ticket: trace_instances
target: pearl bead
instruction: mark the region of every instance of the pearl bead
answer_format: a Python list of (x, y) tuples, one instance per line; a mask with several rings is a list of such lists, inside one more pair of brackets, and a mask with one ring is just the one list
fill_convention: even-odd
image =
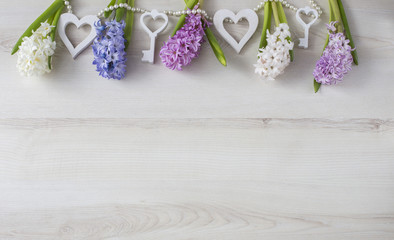
[(196, 14), (196, 10), (194, 8), (192, 11), (192, 14)]
[(110, 11), (109, 10), (109, 8), (107, 7), (103, 10), (106, 12)]
[(66, 6), (70, 5), (69, 1), (64, 1), (64, 3)]
[(259, 9), (255, 7), (253, 10), (253, 11), (257, 12)]
[(111, 10), (114, 10), (114, 6), (110, 6), (109, 9), (109, 10), (113, 11)]
[(191, 10), (187, 10), (186, 12), (189, 16), (191, 14)]
[(117, 9), (119, 7), (116, 3), (114, 6), (114, 9)]
[(202, 10), (201, 12), (201, 9), (197, 9), (197, 13), (201, 14)]
[(68, 5), (67, 8), (69, 10), (73, 9), (72, 8), (71, 5)]
[(135, 12), (135, 8), (133, 6), (131, 10), (133, 12)]

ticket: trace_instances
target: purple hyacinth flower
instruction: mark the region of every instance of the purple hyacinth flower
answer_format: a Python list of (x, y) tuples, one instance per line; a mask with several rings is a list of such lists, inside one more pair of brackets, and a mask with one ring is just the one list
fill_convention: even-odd
[(93, 64), (96, 65), (96, 71), (98, 71), (100, 76), (110, 79), (116, 79), (120, 80), (125, 76), (126, 68), (126, 59), (125, 44), (124, 31), (125, 25), (124, 21), (118, 22), (114, 20), (103, 24), (102, 25), (101, 21), (96, 22), (95, 25), (97, 36), (93, 43), (92, 47), (94, 55), (94, 59)]
[(326, 27), (329, 31), (329, 40), (328, 44), (323, 53), (321, 57), (317, 62), (313, 74), (315, 78), (316, 82), (323, 84), (330, 85), (343, 81), (344, 75), (350, 71), (353, 60), (353, 58), (350, 52), (354, 51), (349, 44), (350, 41), (345, 37), (344, 33), (338, 32), (335, 26), (336, 22), (332, 22)]
[[(161, 59), (164, 65), (168, 68), (172, 70), (182, 70), (182, 67), (190, 64), (193, 59), (198, 57), (203, 42), (204, 30), (206, 24), (203, 24), (202, 20), (205, 21), (202, 17), (200, 13), (192, 13), (186, 16), (185, 23), (183, 27), (177, 31), (173, 37), (169, 37), (169, 41), (165, 42), (161, 49), (160, 54)], [(194, 8), (197, 9), (198, 5)]]

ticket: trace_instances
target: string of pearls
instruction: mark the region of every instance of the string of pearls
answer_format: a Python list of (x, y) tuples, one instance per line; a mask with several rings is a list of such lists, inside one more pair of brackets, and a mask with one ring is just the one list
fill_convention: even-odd
[[(107, 7), (100, 11), (97, 15), (99, 17), (103, 17), (105, 13), (115, 10), (119, 8), (124, 8), (129, 11), (137, 13), (142, 13), (149, 12), (148, 10), (141, 8), (130, 7), (127, 3), (121, 3), (108, 7)], [(192, 10), (181, 10), (177, 11), (169, 10), (164, 10), (163, 13), (169, 16), (178, 16), (185, 15), (194, 14), (198, 13), (204, 16), (208, 21), (212, 21), (214, 19), (208, 15), (206, 11), (201, 9), (194, 9)], [(285, 0), (263, 0), (253, 9), (256, 13), (263, 9), (266, 2), (279, 2), (283, 4), (283, 6), (295, 12), (299, 9)], [(318, 13), (319, 18), (323, 12), (320, 6), (314, 0), (310, 0), (311, 5)], [(64, 0), (64, 3), (69, 13), (72, 13), (72, 7), (68, 0)], [(230, 19), (225, 19), (225, 22), (232, 23), (234, 22)], [(312, 16), (311, 14), (307, 14), (307, 16)], [(300, 13), (305, 14), (304, 11)]]
[(68, 14), (69, 13), (72, 13), (72, 6), (71, 6), (69, 1), (67, 0), (65, 0), (64, 3), (67, 9)]
[[(265, 3), (269, 1), (272, 2), (278, 2), (282, 3), (284, 7), (288, 8), (293, 11), (296, 12), (297, 12), (298, 8), (291, 4), (285, 0), (264, 0), (260, 2), (253, 10), (256, 12), (260, 11), (264, 7)], [(323, 12), (321, 8), (315, 1), (316, 0), (310, 0), (310, 4), (318, 13), (318, 17), (320, 17)], [(307, 14), (307, 16), (312, 16), (311, 14)], [(303, 13), (304, 15), (304, 12), (300, 12)]]
[[(98, 17), (103, 17), (105, 12), (109, 12), (115, 10), (119, 8), (124, 8), (130, 11), (137, 13), (143, 13), (148, 12), (150, 11), (142, 8), (137, 8), (129, 6), (127, 3), (119, 3), (121, 4), (116, 4), (112, 6), (108, 7), (105, 8), (98, 13)], [(198, 13), (203, 15), (207, 20), (211, 20), (212, 22), (212, 17), (208, 16), (208, 15), (205, 10), (199, 9), (195, 9), (191, 10), (182, 10), (176, 11), (168, 10), (164, 10), (163, 13), (169, 16), (178, 16), (185, 15), (194, 14)]]

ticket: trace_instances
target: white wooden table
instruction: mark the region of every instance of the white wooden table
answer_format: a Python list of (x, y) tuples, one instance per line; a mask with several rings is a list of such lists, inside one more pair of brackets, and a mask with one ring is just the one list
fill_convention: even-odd
[[(295, 49), (296, 61), (274, 82), (261, 81), (252, 71), (262, 26), (239, 55), (221, 40), (228, 62), (228, 68), (220, 67), (207, 43), (203, 47), (200, 58), (182, 72), (173, 72), (163, 67), (158, 60), (154, 65), (140, 62), (141, 50), (149, 48), (149, 38), (138, 25), (135, 29), (130, 50), (127, 78), (121, 81), (111, 81), (100, 78), (94, 70), (91, 50), (86, 51), (74, 62), (60, 41), (54, 60), (54, 71), (43, 78), (21, 78), (15, 69), (16, 57), (10, 55), (10, 50), (21, 33), (52, 1), (5, 1), (0, 2), (0, 74), (0, 240), (102, 239), (109, 240), (205, 240), (209, 239), (226, 240), (346, 240), (394, 240), (394, 1), (343, 0), (358, 49), (360, 63), (340, 85), (322, 88), (318, 94), (313, 94), (312, 71), (324, 45), (326, 16), (311, 28), (310, 49)], [(253, 7), (257, 0), (227, 1), (205, 0), (205, 7), (210, 14), (221, 8), (236, 10)], [(82, 1), (72, 0), (75, 12), (79, 17), (98, 12), (109, 1), (99, 0)], [(137, 6), (152, 9), (180, 9), (184, 6), (181, 0), (137, 1)], [(304, 36), (293, 14), (286, 10), (295, 39)], [(171, 17), (169, 26), (158, 42), (165, 41), (177, 20)], [(291, 0), (297, 6), (307, 5), (308, 0)], [(327, 14), (328, 6), (326, 1), (318, 0)], [(243, 28), (232, 28), (233, 34), (241, 34)]]

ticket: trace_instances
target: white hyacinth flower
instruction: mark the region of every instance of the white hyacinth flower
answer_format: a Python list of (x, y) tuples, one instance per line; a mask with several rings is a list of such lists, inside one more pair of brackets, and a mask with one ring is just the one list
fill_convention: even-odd
[(42, 25), (29, 37), (24, 37), (18, 52), (17, 67), (20, 73), (24, 76), (35, 76), (50, 72), (48, 61), (48, 57), (53, 55), (56, 47), (56, 42), (51, 40), (49, 35), (52, 30), (53, 26), (45, 22), (40, 24)]
[(267, 47), (259, 49), (257, 64), (254, 64), (256, 73), (268, 80), (274, 80), (279, 74), (283, 73), (284, 69), (289, 65), (290, 61), (290, 55), (289, 51), (293, 49), (294, 43), (289, 40), (291, 35), (287, 24), (283, 23), (276, 27), (274, 34), (270, 34), (267, 29)]

